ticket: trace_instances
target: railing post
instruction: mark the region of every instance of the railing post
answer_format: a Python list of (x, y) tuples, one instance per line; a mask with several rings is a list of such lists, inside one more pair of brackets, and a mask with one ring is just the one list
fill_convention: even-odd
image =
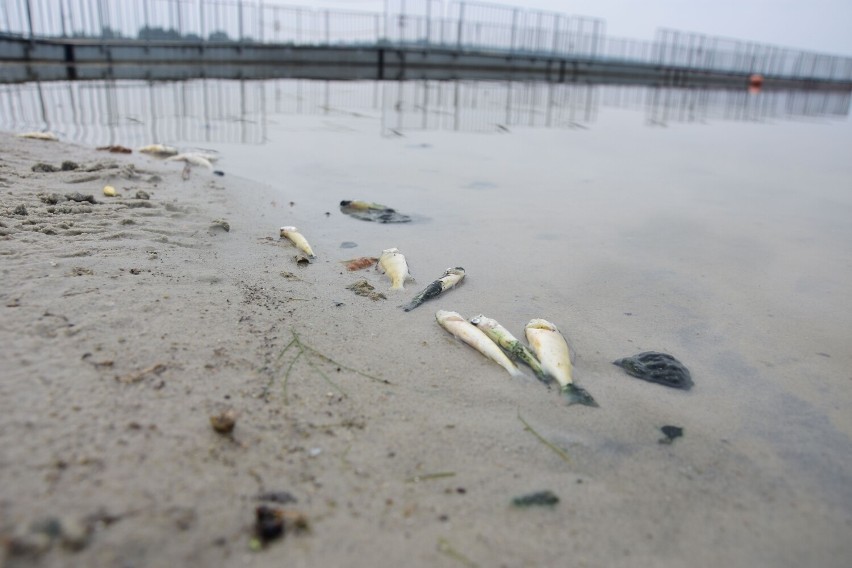
[(258, 23), (259, 31), (258, 29), (259, 40), (262, 44), (264, 41), (264, 5), (259, 1), (256, 8), (258, 11)]
[(459, 2), (459, 17), (457, 35), (457, 49), (462, 50), (463, 27), (465, 4), (464, 2)]
[(330, 10), (325, 10), (325, 33), (326, 45), (330, 45)]
[(554, 54), (558, 53), (559, 24), (562, 18), (562, 15), (557, 15), (555, 19), (554, 29), (553, 34), (553, 38), (552, 53)]
[(431, 10), (432, 0), (426, 0), (426, 43), (431, 45)]
[(515, 49), (516, 37), (517, 29), (517, 22), (519, 11), (517, 8), (513, 10), (512, 23), (511, 38), (510, 49), (510, 53), (514, 53)]
[(238, 38), (241, 43), (243, 40), (243, 0), (239, 0), (238, 5)]
[(199, 0), (199, 26), (200, 36), (203, 42), (205, 39), (205, 13), (204, 4), (205, 0)]
[(28, 26), (29, 35), (30, 39), (34, 38), (32, 11), (31, 0), (26, 0), (26, 14)]

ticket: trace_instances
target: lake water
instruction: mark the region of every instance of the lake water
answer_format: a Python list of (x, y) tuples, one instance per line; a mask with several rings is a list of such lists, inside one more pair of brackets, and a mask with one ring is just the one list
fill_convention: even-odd
[[(686, 427), (681, 475), (697, 481), (682, 493), (683, 506), (667, 504), (649, 518), (683, 515), (685, 525), (699, 532), (704, 522), (744, 532), (767, 559), (805, 562), (817, 547), (832, 566), (852, 523), (852, 215), (852, 126), (848, 118), (850, 94), (676, 90), (584, 85), (559, 86), (471, 82), (354, 83), (273, 80), (265, 83), (222, 82), (16, 85), (0, 87), (0, 128), (14, 131), (49, 128), (65, 139), (89, 145), (164, 143), (219, 151), (221, 170), (274, 186), (280, 205), (293, 201), (301, 227), (316, 248), (335, 252), (338, 260), (397, 246), (406, 254), (420, 286), (437, 277), (448, 266), (465, 266), (469, 281), (454, 298), (461, 313), (493, 316), (518, 334), (529, 317), (548, 317), (566, 331), (576, 352), (576, 376), (611, 413), (593, 415), (589, 434), (549, 431), (590, 463), (587, 473), (618, 487), (620, 481), (646, 476), (639, 485), (653, 495), (656, 457), (624, 450), (638, 440), (643, 417)], [(624, 377), (609, 362), (645, 350), (670, 352), (690, 367), (697, 386), (688, 395)], [(376, 225), (343, 218), (336, 207), (341, 198), (382, 202), (416, 218), (409, 225)], [(395, 345), (421, 342), (432, 310), (425, 310), (385, 339)], [(278, 212), (258, 209), (258, 222), (276, 226), (290, 220)], [(714, 539), (741, 549), (749, 545), (714, 531)], [(739, 502), (755, 524), (737, 525)], [(714, 508), (712, 502), (723, 496), (737, 502)], [(342, 241), (357, 241), (357, 250), (338, 249)]]

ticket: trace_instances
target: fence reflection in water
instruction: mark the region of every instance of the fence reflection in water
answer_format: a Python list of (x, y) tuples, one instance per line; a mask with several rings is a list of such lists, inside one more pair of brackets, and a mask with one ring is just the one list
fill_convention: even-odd
[(368, 120), (384, 135), (421, 130), (451, 130), (481, 132), (504, 132), (514, 128), (585, 128), (597, 121), (601, 108), (612, 107), (644, 111), (648, 124), (699, 123), (717, 120), (760, 121), (809, 118), (836, 119), (848, 116), (851, 96), (848, 91), (770, 90), (754, 95), (738, 90), (657, 88), (630, 86), (512, 82), (442, 81), (373, 82), (288, 80), (261, 81), (199, 80), (167, 83), (159, 82), (119, 81), (32, 83), (0, 86), (0, 128), (11, 131), (51, 129), (65, 139), (92, 145), (119, 144), (136, 146), (156, 142), (228, 143), (261, 144), (267, 140), (270, 117), (297, 115), (346, 116)]

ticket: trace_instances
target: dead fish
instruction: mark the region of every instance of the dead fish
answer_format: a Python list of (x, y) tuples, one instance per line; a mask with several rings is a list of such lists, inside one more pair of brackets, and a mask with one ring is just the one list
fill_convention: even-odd
[(178, 154), (178, 150), (177, 148), (161, 144), (151, 144), (139, 148), (139, 152), (146, 153), (162, 157), (165, 156), (173, 156)]
[(343, 200), (339, 203), (341, 207), (346, 207), (351, 209), (364, 211), (365, 210), (371, 210), (392, 212), (395, 210), (384, 205), (372, 202), (368, 202), (359, 200)]
[(502, 348), (514, 360), (523, 362), (531, 368), (538, 379), (548, 385), (553, 379), (546, 373), (541, 364), (532, 352), (506, 329), (495, 320), (481, 314), (470, 319), (470, 323), (482, 330), (485, 334)]
[(518, 378), (524, 376), (520, 370), (485, 333), (464, 319), (459, 313), (451, 311), (439, 310), (435, 313), (437, 322), (449, 332), (504, 368), (514, 377)]
[(182, 161), (188, 164), (203, 167), (213, 172), (213, 166), (209, 156), (205, 154), (195, 153), (182, 153), (166, 158), (166, 161)]
[(340, 202), (340, 211), (352, 217), (360, 220), (383, 223), (403, 223), (412, 221), (410, 216), (399, 213), (394, 209), (378, 203), (355, 200), (344, 200)]
[(554, 324), (542, 319), (533, 319), (525, 326), (525, 333), (528, 342), (537, 356), (545, 372), (559, 383), (563, 394), (571, 405), (577, 403), (589, 406), (598, 407), (597, 403), (589, 393), (577, 385), (573, 384), (570, 351), (566, 341)]
[(444, 274), (438, 279), (429, 284), (426, 288), (415, 296), (408, 305), (404, 306), (404, 311), (410, 311), (417, 307), (427, 300), (437, 297), (443, 292), (457, 285), (465, 277), (465, 270), (461, 267), (452, 267), (445, 270)]
[(305, 237), (301, 235), (296, 227), (292, 226), (284, 226), (280, 228), (280, 237), (288, 239), (293, 242), (295, 246), (307, 254), (310, 259), (315, 259), (316, 257)]
[(119, 145), (109, 145), (95, 148), (99, 151), (107, 151), (111, 153), (121, 153), (128, 154), (132, 153), (132, 149)]
[(630, 375), (647, 381), (661, 384), (674, 388), (689, 390), (693, 385), (690, 372), (682, 363), (672, 356), (664, 353), (650, 351), (640, 353), (636, 355), (614, 361), (613, 364), (621, 367)]
[(404, 281), (412, 278), (405, 258), (396, 247), (383, 250), (376, 267), (383, 273), (386, 273), (390, 279), (392, 284), (391, 289), (396, 290), (400, 290), (404, 289)]
[(378, 258), (374, 257), (360, 257), (344, 261), (340, 261), (345, 264), (348, 271), (355, 271), (364, 269), (374, 265), (378, 262)]
[(15, 136), (22, 138), (41, 140), (48, 141), (57, 141), (58, 137), (54, 133), (50, 132), (27, 132), (23, 133), (20, 133)]

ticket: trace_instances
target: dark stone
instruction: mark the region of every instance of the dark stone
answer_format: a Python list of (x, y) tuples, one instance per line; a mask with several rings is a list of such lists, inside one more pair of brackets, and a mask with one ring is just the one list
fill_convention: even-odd
[(664, 353), (650, 351), (614, 361), (613, 364), (621, 367), (630, 375), (651, 382), (657, 383), (674, 388), (688, 390), (694, 385), (689, 371), (685, 366), (672, 356)]

